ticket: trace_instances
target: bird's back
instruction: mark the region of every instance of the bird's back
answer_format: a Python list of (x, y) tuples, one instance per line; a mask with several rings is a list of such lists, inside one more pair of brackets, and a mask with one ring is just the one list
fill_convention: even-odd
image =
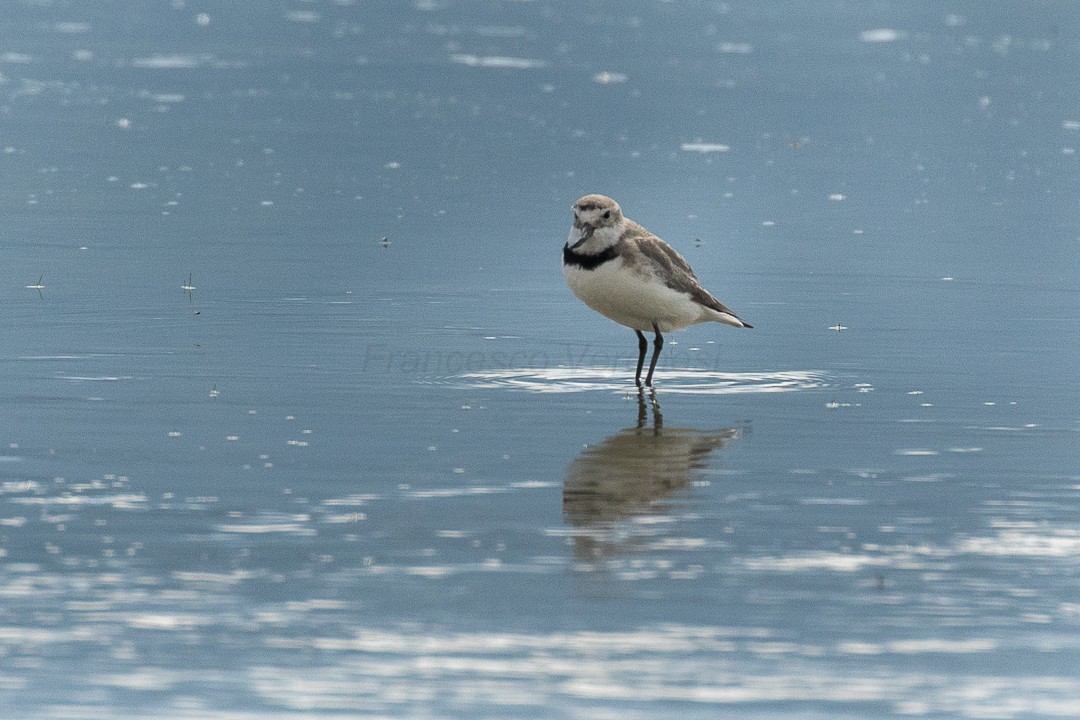
[(699, 305), (721, 314), (721, 318), (710, 318), (722, 322), (738, 326), (749, 327), (746, 323), (742, 322), (735, 313), (703, 288), (692, 267), (678, 251), (667, 243), (637, 223), (629, 220), (622, 240), (635, 246), (642, 257), (646, 259), (656, 277), (671, 289), (688, 294)]

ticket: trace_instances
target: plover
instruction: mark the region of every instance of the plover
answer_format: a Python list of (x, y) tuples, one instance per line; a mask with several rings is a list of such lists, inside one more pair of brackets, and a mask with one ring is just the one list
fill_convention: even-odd
[(740, 328), (752, 328), (703, 288), (688, 262), (672, 247), (637, 223), (624, 217), (618, 203), (606, 196), (590, 193), (573, 204), (573, 224), (563, 251), (563, 268), (567, 283), (576, 296), (591, 308), (616, 322), (634, 330), (638, 339), (639, 354), (634, 382), (641, 386), (641, 373), (648, 344), (642, 331), (653, 331), (654, 349), (644, 385), (651, 386), (654, 370), (663, 345), (663, 333), (699, 323), (714, 321)]

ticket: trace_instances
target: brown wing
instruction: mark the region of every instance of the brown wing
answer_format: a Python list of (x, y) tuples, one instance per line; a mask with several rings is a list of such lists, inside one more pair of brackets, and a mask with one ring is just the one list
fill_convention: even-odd
[(675, 249), (659, 238), (635, 223), (628, 223), (628, 230), (624, 237), (626, 241), (635, 243), (642, 253), (662, 269), (660, 276), (668, 287), (689, 294), (696, 302), (711, 309), (737, 317), (736, 313), (724, 305), (703, 288), (690, 265)]

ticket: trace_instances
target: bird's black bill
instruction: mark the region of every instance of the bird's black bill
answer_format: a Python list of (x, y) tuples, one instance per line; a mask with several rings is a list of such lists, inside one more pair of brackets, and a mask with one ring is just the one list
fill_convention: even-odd
[(570, 250), (575, 250), (592, 237), (594, 230), (594, 228), (590, 226), (584, 226), (581, 230), (581, 237), (570, 246)]

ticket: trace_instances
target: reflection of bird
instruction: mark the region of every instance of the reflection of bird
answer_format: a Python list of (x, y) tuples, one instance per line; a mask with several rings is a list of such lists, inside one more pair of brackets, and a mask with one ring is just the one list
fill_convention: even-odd
[(663, 343), (662, 333), (699, 323), (713, 321), (744, 329), (752, 327), (703, 288), (688, 262), (672, 247), (637, 223), (624, 217), (619, 205), (609, 197), (594, 194), (582, 197), (573, 206), (573, 225), (563, 251), (564, 275), (573, 293), (588, 306), (607, 317), (634, 330), (638, 338), (639, 352), (635, 381), (639, 385), (647, 344), (643, 331), (653, 331), (654, 349), (645, 384), (651, 386), (653, 374)]
[(602, 526), (646, 512), (652, 504), (689, 484), (695, 471), (703, 469), (710, 453), (740, 435), (738, 427), (706, 432), (690, 429), (664, 428), (662, 416), (654, 395), (650, 397), (654, 420), (653, 427), (647, 427), (647, 412), (644, 391), (638, 391), (638, 421), (636, 426), (619, 431), (599, 444), (588, 447), (571, 464), (566, 473), (563, 495), (564, 516), (571, 525), (582, 527)]

